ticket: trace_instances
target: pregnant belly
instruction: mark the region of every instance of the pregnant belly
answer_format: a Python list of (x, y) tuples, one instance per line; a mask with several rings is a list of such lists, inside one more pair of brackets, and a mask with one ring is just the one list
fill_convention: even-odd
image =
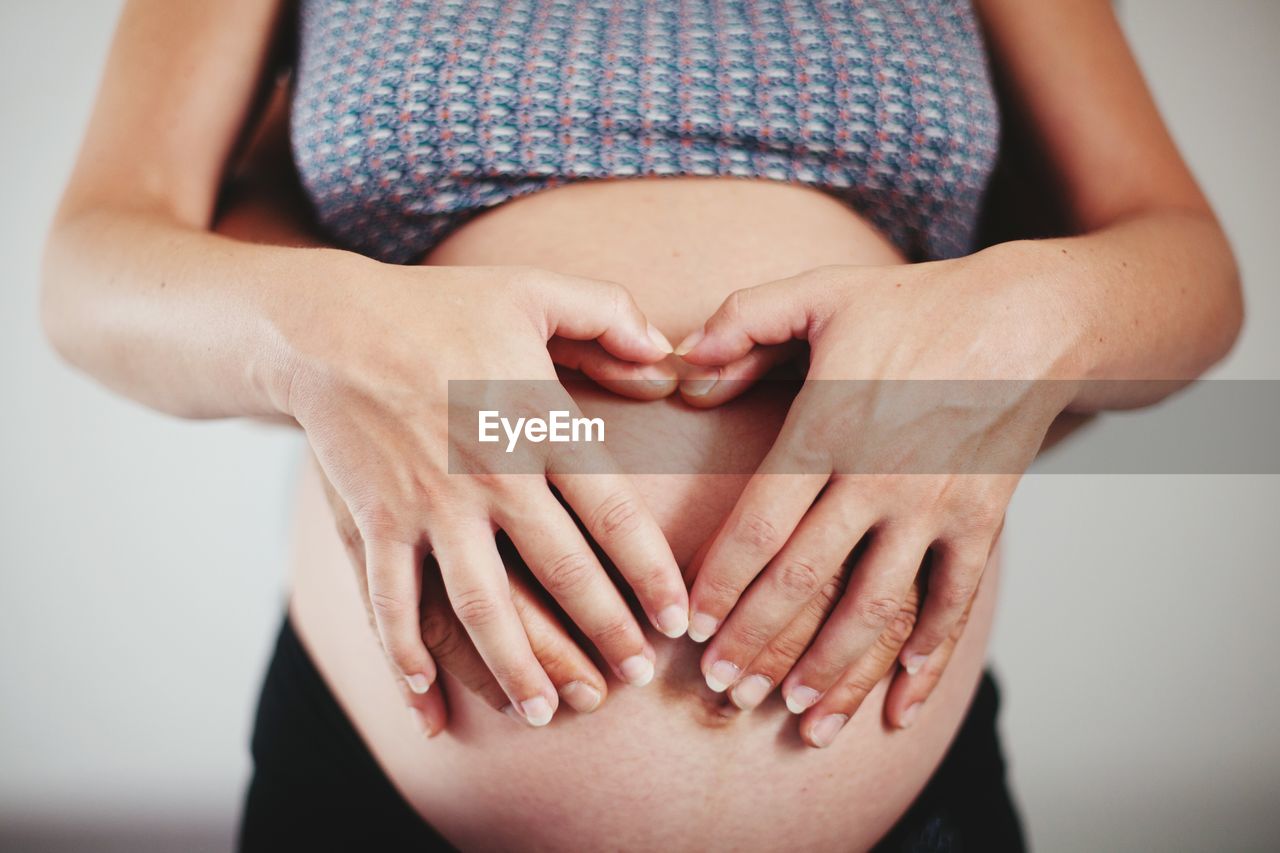
[[(910, 731), (890, 731), (881, 723), (885, 683), (880, 684), (829, 750), (806, 749), (795, 734), (795, 721), (776, 696), (752, 713), (738, 713), (704, 686), (697, 667), (701, 647), (649, 633), (658, 655), (656, 680), (644, 689), (613, 684), (606, 704), (589, 716), (563, 709), (548, 728), (535, 731), (489, 709), (444, 675), (451, 717), (447, 732), (429, 741), (418, 735), (388, 674), (358, 598), (355, 578), (328, 513), (314, 464), (300, 484), (295, 526), (292, 612), (300, 634), (334, 692), (391, 779), (426, 820), (464, 849), (861, 849), (874, 843), (903, 812), (936, 767), (964, 714), (980, 672), (994, 608), (996, 571), (991, 567), (966, 631), (946, 675)], [(649, 317), (674, 341), (694, 329), (733, 290), (827, 264), (889, 264), (902, 259), (884, 239), (843, 205), (813, 190), (754, 181), (673, 179), (571, 185), (509, 203), (465, 225), (432, 253), (427, 263), (460, 265), (523, 264), (620, 282), (629, 287)], [(643, 470), (645, 457), (678, 443), (706, 454), (735, 454), (734, 470), (763, 457), (785, 417), (787, 400), (765, 393), (704, 413), (671, 401), (637, 403), (586, 390), (575, 394), (585, 413), (606, 418), (611, 448), (628, 469)], [(660, 474), (634, 477), (683, 566), (715, 528), (746, 484), (742, 476)]]

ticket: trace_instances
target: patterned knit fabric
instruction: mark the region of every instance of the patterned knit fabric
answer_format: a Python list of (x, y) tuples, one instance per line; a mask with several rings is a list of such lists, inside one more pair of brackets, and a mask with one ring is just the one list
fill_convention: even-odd
[(292, 129), (296, 165), (321, 223), (338, 243), (382, 260), (400, 263), (417, 260), (468, 217), (507, 200), (572, 180), (686, 175), (758, 178), (813, 186), (834, 195), (880, 228), (912, 261), (952, 257), (968, 252), (998, 145), (999, 121), (981, 37), (968, 0), (366, 0), (303, 0)]

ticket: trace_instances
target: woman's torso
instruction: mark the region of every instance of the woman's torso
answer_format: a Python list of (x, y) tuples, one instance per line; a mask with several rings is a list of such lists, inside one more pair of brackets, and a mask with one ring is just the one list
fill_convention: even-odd
[[(589, 717), (563, 710), (546, 730), (530, 730), (482, 704), (444, 676), (451, 714), (447, 732), (429, 742), (416, 733), (367, 624), (353, 573), (312, 468), (299, 489), (291, 604), (298, 630), (341, 703), (390, 777), (424, 817), (459, 846), (515, 849), (855, 849), (867, 846), (888, 829), (927, 780), (959, 723), (980, 672), (994, 608), (996, 572), (989, 572), (965, 635), (946, 675), (911, 730), (892, 733), (882, 725), (883, 685), (872, 694), (832, 747), (821, 752), (801, 746), (794, 720), (775, 697), (751, 714), (734, 713), (702, 684), (697, 665), (702, 647), (650, 633), (658, 654), (656, 681), (643, 689), (612, 684), (609, 700)], [(661, 331), (676, 340), (694, 328), (733, 290), (825, 264), (888, 264), (902, 257), (878, 232), (832, 197), (813, 190), (769, 182), (674, 179), (574, 184), (518, 199), (464, 225), (437, 247), (428, 261), (439, 265), (524, 264), (624, 283)], [(698, 455), (733, 453), (750, 458), (763, 457), (785, 414), (786, 400), (757, 397), (712, 411), (693, 411), (674, 401), (641, 404), (586, 392), (578, 399), (585, 412), (606, 417), (611, 446), (626, 468), (643, 469), (644, 456), (679, 445)], [(728, 511), (743, 483), (742, 477), (663, 474), (634, 477), (683, 565)]]

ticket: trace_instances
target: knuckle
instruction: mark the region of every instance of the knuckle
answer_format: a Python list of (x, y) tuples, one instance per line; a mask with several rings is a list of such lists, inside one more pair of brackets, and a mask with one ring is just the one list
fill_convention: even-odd
[(337, 532), (346, 551), (352, 554), (362, 554), (364, 549), (364, 540), (355, 521), (348, 516), (337, 520), (335, 524)]
[(492, 499), (508, 506), (522, 506), (528, 502), (530, 489), (522, 477), (498, 471), (486, 470), (467, 471), (470, 484), (489, 495)]
[(425, 616), (421, 625), (421, 630), (424, 643), (435, 656), (443, 660), (452, 658), (459, 654), (463, 649), (464, 638), (456, 623), (442, 614), (431, 613)]
[(731, 628), (732, 646), (741, 649), (759, 649), (766, 646), (773, 637), (773, 633), (748, 620), (740, 619), (734, 619)]
[(818, 616), (823, 617), (832, 610), (844, 592), (847, 582), (842, 576), (828, 580), (819, 590), (813, 598), (813, 605)]
[(891, 597), (877, 595), (863, 598), (857, 601), (854, 608), (856, 618), (862, 623), (873, 628), (883, 629), (892, 621), (900, 609), (899, 603)]
[(779, 569), (778, 585), (789, 597), (807, 599), (816, 593), (822, 586), (822, 573), (816, 563), (805, 556), (795, 555), (786, 560)]
[(486, 628), (495, 623), (499, 616), (500, 611), (497, 603), (492, 596), (481, 590), (466, 590), (454, 596), (452, 602), (455, 613), (461, 623), (469, 629), (473, 630)]
[(634, 639), (632, 622), (625, 618), (617, 618), (608, 621), (596, 628), (591, 633), (592, 638), (598, 647), (617, 647), (629, 643)]
[(891, 644), (898, 646), (903, 645), (911, 635), (917, 623), (917, 611), (913, 608), (904, 607), (899, 609), (898, 613), (894, 616), (885, 630), (885, 638)]
[(846, 709), (859, 705), (876, 685), (871, 677), (859, 672), (852, 672), (843, 679), (835, 689), (835, 700)]
[(603, 292), (603, 296), (608, 300), (610, 313), (615, 318), (627, 315), (632, 304), (631, 296), (628, 290), (620, 284), (616, 282), (601, 280), (599, 285)]
[(699, 575), (697, 582), (700, 589), (700, 594), (711, 601), (722, 603), (731, 603), (736, 601), (742, 590), (734, 579), (721, 573), (705, 573)]
[(637, 571), (630, 572), (629, 578), (634, 590), (643, 598), (646, 594), (658, 595), (664, 592), (678, 592), (682, 588), (674, 574), (669, 576), (667, 572), (657, 566), (649, 566)]
[(956, 581), (944, 585), (936, 592), (944, 609), (949, 612), (963, 610), (976, 593), (976, 584), (962, 581)]
[(409, 609), (409, 604), (405, 599), (383, 592), (371, 590), (369, 594), (370, 604), (375, 615), (380, 620), (395, 620), (405, 615)]
[(724, 320), (731, 321), (738, 319), (743, 315), (745, 298), (745, 290), (739, 289), (729, 294), (724, 301), (718, 313)]
[(388, 540), (396, 541), (400, 539), (401, 525), (396, 513), (386, 505), (379, 503), (365, 503), (353, 507), (351, 516), (356, 528), (357, 535), (362, 535), (365, 541)]
[(976, 501), (969, 506), (964, 514), (965, 526), (969, 531), (986, 534), (993, 533), (1002, 524), (1005, 513), (1005, 506), (1003, 502), (991, 497), (987, 497)]
[(616, 538), (633, 532), (639, 524), (641, 516), (639, 507), (632, 496), (622, 493), (616, 493), (600, 504), (593, 516), (590, 528), (601, 538)]
[(526, 628), (531, 649), (538, 660), (549, 670), (551, 666), (567, 662), (567, 657), (560, 645), (549, 632), (530, 630)]
[(515, 662), (504, 660), (500, 660), (487, 664), (494, 679), (501, 685), (509, 686), (526, 684), (534, 682), (534, 673), (529, 669)]
[(797, 635), (783, 634), (773, 639), (767, 648), (766, 655), (772, 662), (777, 662), (780, 668), (787, 668), (801, 657), (808, 647), (808, 643)]
[(757, 552), (768, 553), (774, 553), (782, 544), (781, 534), (776, 525), (768, 518), (757, 512), (748, 512), (741, 517), (735, 526), (734, 534)]
[(542, 579), (547, 590), (557, 597), (574, 595), (582, 590), (592, 580), (594, 560), (581, 551), (573, 551), (561, 555), (544, 566)]

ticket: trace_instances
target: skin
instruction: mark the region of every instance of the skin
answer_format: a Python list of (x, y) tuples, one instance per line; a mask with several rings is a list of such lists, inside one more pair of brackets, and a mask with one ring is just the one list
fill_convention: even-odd
[[(44, 319), (49, 337), (64, 356), (115, 389), (166, 412), (192, 417), (244, 415), (293, 418), (301, 427), (362, 533), (369, 594), (384, 647), (412, 692), (426, 693), (436, 670), (419, 632), (422, 559), (433, 552), (455, 612), (516, 710), (535, 726), (548, 723), (558, 704), (558, 691), (538, 662), (511, 598), (493, 533), (505, 528), (528, 564), (624, 681), (642, 684), (652, 677), (653, 649), (568, 512), (551, 494), (553, 484), (639, 597), (654, 627), (670, 637), (683, 634), (687, 617), (687, 591), (667, 543), (630, 483), (620, 475), (575, 476), (548, 452), (544, 478), (448, 477), (447, 379), (555, 378), (555, 356), (577, 365), (586, 357), (566, 341), (604, 350), (640, 369), (669, 355), (670, 345), (646, 320), (622, 286), (532, 268), (409, 268), (377, 263), (348, 252), (246, 245), (209, 233), (218, 189), (262, 77), (278, 7), (255, 0), (213, 5), (136, 0), (124, 12), (80, 158), (52, 228), (45, 264)], [(442, 358), (425, 361), (418, 355), (420, 340), (436, 341)], [(560, 394), (553, 407), (573, 409), (572, 401)], [(463, 327), (457, 316), (480, 318)]]
[[(534, 725), (551, 719), (569, 675), (549, 663), (538, 620), (504, 570), (494, 539), (495, 528), (514, 534), (520, 555), (622, 680), (640, 684), (652, 673), (653, 650), (569, 514), (546, 487), (553, 483), (637, 595), (652, 624), (677, 637), (688, 623), (709, 643), (702, 670), (744, 706), (780, 682), (810, 745), (828, 745), (857, 705), (858, 690), (841, 687), (903, 609), (912, 588), (924, 587), (923, 611), (903, 651), (886, 712), (897, 725), (908, 725), (936, 681), (977, 587), (1017, 474), (878, 478), (831, 473), (796, 477), (781, 491), (753, 482), (707, 547), (689, 596), (657, 526), (622, 476), (575, 480), (549, 455), (541, 482), (485, 477), (449, 480), (442, 412), (447, 376), (509, 377), (514, 363), (554, 379), (556, 364), (610, 379), (647, 377), (657, 395), (674, 387), (669, 349), (620, 285), (531, 268), (398, 268), (335, 250), (249, 244), (210, 233), (216, 199), (264, 75), (278, 7), (250, 0), (215, 5), (134, 0), (125, 11), (84, 148), (51, 232), (45, 265), (44, 318), (49, 337), (66, 358), (118, 391), (163, 411), (190, 417), (289, 417), (304, 428), (338, 500), (356, 524), (372, 612), (385, 649), (412, 695), (424, 695), (436, 672), (421, 631), (422, 563), (433, 552), (454, 615), (515, 713)], [(1241, 324), (1237, 272), (1223, 233), (1165, 131), (1106, 2), (1022, 4), (979, 2), (993, 51), (1062, 189), (1075, 238), (1000, 245), (969, 258), (907, 268), (826, 267), (732, 294), (696, 335), (680, 344), (679, 392), (689, 405), (714, 406), (736, 393), (737, 383), (809, 348), (811, 379), (1062, 378), (1074, 393), (1010, 401), (1003, 411), (1020, 429), (975, 431), (1029, 459), (1057, 415), (1154, 403), (1168, 386), (1097, 386), (1078, 380), (1122, 378), (1191, 380), (1227, 351)], [(874, 531), (855, 574), (799, 665), (766, 653), (829, 583), (867, 531)], [(773, 451), (784, 460), (822, 415), (800, 398)], [(845, 446), (850, 435), (817, 432), (819, 450)], [(436, 341), (441, 359), (424, 365), (417, 345)], [(462, 311), (483, 320), (464, 329), (449, 320)], [(582, 664), (567, 671), (593, 683)]]
[[(305, 194), (292, 176), (287, 123), (287, 88), (281, 85), (273, 94), (252, 142), (227, 186), (227, 199), (213, 226), (218, 233), (243, 241), (278, 245), (319, 247), (325, 244), (309, 221)], [(535, 654), (563, 700), (579, 713), (596, 711), (608, 695), (608, 682), (559, 618), (530, 585), (521, 565), (508, 565), (511, 595)], [(421, 614), (422, 637), (436, 664), (495, 710), (510, 713), (508, 699), (471, 642), (444, 595), (430, 588), (424, 590)], [(920, 587), (914, 584), (903, 605), (869, 652), (843, 675), (840, 685), (843, 714), (851, 716), (878, 682), (895, 670), (897, 656), (916, 622)], [(848, 573), (838, 573), (801, 609), (755, 664), (756, 673), (775, 684), (789, 671), (829, 615), (847, 583)], [(571, 365), (605, 388), (637, 399), (660, 399), (676, 391), (679, 372), (673, 359), (655, 366), (667, 372), (663, 385), (653, 389), (629, 372), (634, 366), (615, 359), (602, 349)], [(734, 364), (735, 369), (698, 397), (698, 407), (721, 405), (748, 391), (753, 381), (778, 365), (797, 357), (799, 346), (762, 347)], [(359, 527), (337, 490), (325, 479), (324, 490), (338, 533), (360, 583), (370, 625), (377, 626), (367, 590), (366, 549)], [(430, 738), (444, 730), (449, 716), (445, 688), (417, 695), (404, 684), (400, 691), (418, 729)], [(752, 710), (765, 700), (758, 683), (744, 682), (729, 697), (739, 710)], [(938, 651), (932, 680), (935, 684), (961, 633), (961, 623)], [(424, 583), (437, 586), (438, 567), (429, 559), (423, 573)], [(519, 563), (518, 554), (504, 556)]]
[[(1243, 316), (1237, 270), (1224, 234), (1158, 116), (1109, 6), (1106, 2), (1020, 4), (1009, 0), (977, 4), (991, 42), (1064, 193), (1073, 238), (1005, 243), (968, 257), (906, 268), (828, 267), (732, 293), (706, 323), (676, 348), (685, 361), (707, 368), (695, 377), (704, 383), (758, 348), (803, 340), (811, 346), (808, 380), (1023, 380), (1027, 390), (991, 407), (985, 424), (968, 426), (970, 441), (949, 465), (906, 475), (890, 460), (839, 469), (839, 449), (855, 446), (868, 457), (937, 447), (954, 424), (923, 425), (920, 411), (906, 421), (840, 418), (840, 410), (863, 411), (862, 384), (845, 392), (800, 395), (770, 455), (709, 547), (691, 592), (690, 637), (711, 640), (701, 662), (710, 687), (736, 691), (763, 668), (755, 660), (789, 616), (823, 585), (859, 541), (868, 543), (848, 590), (813, 644), (781, 684), (807, 738), (842, 725), (848, 717), (835, 683), (868, 650), (897, 611), (928, 554), (931, 558), (921, 618), (901, 654), (906, 679), (932, 678), (945, 656), (939, 649), (961, 624), (978, 586), (1014, 488), (1057, 416), (1155, 403), (1223, 357), (1238, 334)], [(999, 448), (1005, 459), (977, 474), (960, 473), (974, 446)], [(889, 713), (901, 724), (910, 724), (930, 690), (924, 683)], [(807, 473), (781, 479), (764, 472), (772, 469)], [(809, 464), (816, 452), (829, 464)]]

